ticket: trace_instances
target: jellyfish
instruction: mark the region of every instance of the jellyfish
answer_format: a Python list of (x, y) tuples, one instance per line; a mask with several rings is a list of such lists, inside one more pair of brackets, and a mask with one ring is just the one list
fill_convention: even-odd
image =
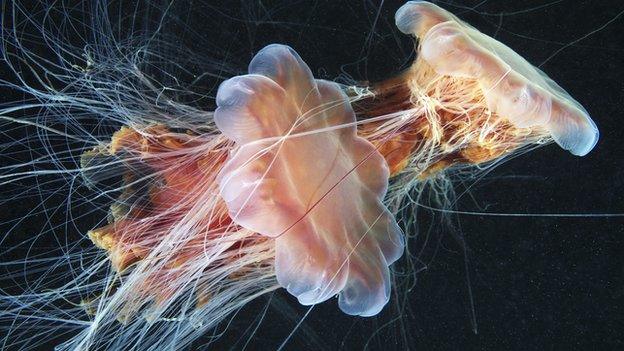
[[(163, 114), (165, 118), (137, 118), (114, 131), (109, 140), (81, 152), (79, 170), (81, 181), (93, 189), (103, 189), (112, 178), (120, 177), (103, 225), (96, 226), (86, 234), (98, 251), (66, 290), (54, 289), (11, 309), (18, 311), (25, 305), (48, 313), (46, 298), (62, 294), (63, 300), (74, 302), (89, 320), (78, 324), (76, 335), (59, 347), (68, 349), (182, 347), (213, 329), (252, 300), (283, 288), (302, 305), (313, 306), (337, 297), (338, 309), (351, 316), (374, 317), (391, 301), (393, 264), (405, 254), (407, 227), (402, 227), (396, 217), (412, 196), (451, 170), (485, 169), (519, 152), (553, 142), (577, 156), (586, 155), (598, 141), (598, 130), (587, 111), (548, 76), (505, 45), (471, 27), (446, 10), (426, 1), (409, 1), (394, 16), (398, 30), (415, 38), (416, 59), (406, 71), (383, 81), (348, 85), (315, 78), (310, 68), (291, 46), (272, 44), (255, 53), (245, 74), (227, 78), (218, 88), (215, 111), (199, 111), (184, 105)], [(200, 128), (187, 128), (177, 120), (189, 115), (200, 116)], [(66, 103), (101, 105), (105, 103), (77, 98)], [(138, 80), (149, 86), (150, 81), (139, 75)]]

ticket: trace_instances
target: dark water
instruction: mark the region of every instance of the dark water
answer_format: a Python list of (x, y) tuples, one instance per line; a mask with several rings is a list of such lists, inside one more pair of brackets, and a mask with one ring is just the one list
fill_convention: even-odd
[[(453, 1), (437, 3), (488, 35), (494, 36), (547, 73), (586, 108), (602, 133), (595, 149), (583, 158), (573, 156), (551, 144), (510, 160), (482, 178), (456, 187), (461, 196), (456, 209), (471, 214), (452, 214), (453, 227), (440, 225), (438, 213), (423, 210), (418, 213), (422, 234), (408, 245), (420, 257), (422, 270), (402, 303), (393, 300), (376, 318), (352, 318), (341, 313), (333, 300), (317, 306), (297, 325), (308, 311), (284, 292), (260, 299), (241, 312), (223, 336), (211, 345), (216, 349), (241, 349), (250, 337), (248, 349), (276, 349), (290, 336), (284, 350), (343, 350), (461, 349), (623, 349), (624, 340), (624, 127), (622, 108), (624, 100), (624, 4), (620, 1)], [(153, 2), (112, 7), (110, 17), (121, 36), (131, 37), (130, 28), (143, 38), (160, 26), (157, 39), (176, 44), (157, 48), (179, 62), (163, 61), (153, 71), (166, 71), (182, 80), (191, 80), (180, 67), (193, 71), (208, 68), (226, 78), (242, 72), (253, 55), (268, 43), (284, 43), (294, 48), (319, 78), (376, 82), (406, 68), (413, 58), (413, 41), (394, 29), (394, 13), (403, 1), (362, 1), (231, 1)], [(3, 220), (19, 215), (41, 199), (35, 197), (15, 203), (2, 203)], [(221, 77), (199, 79), (193, 88), (212, 97)], [(270, 297), (272, 305), (253, 336), (248, 329)], [(198, 57), (206, 57), (202, 67), (197, 67), (179, 47), (186, 47)], [(22, 225), (35, 229), (44, 218), (34, 216)], [(20, 137), (13, 131), (2, 131), (3, 143)], [(3, 102), (19, 100), (21, 96), (8, 92), (0, 95)], [(98, 219), (86, 219), (73, 232), (91, 227)], [(21, 155), (2, 158), (7, 165), (31, 156)], [(70, 17), (79, 18), (87, 6), (65, 12)], [(207, 98), (194, 102), (212, 109), (214, 100)], [(75, 36), (66, 39), (87, 42), (93, 38)], [(403, 290), (414, 278), (404, 277)]]

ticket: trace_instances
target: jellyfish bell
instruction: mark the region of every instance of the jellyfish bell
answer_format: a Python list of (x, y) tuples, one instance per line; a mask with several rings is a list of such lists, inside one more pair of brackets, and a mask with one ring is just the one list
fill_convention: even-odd
[[(423, 1), (410, 1), (401, 7), (395, 14), (396, 24), (400, 31), (419, 39), (417, 58), (411, 69), (403, 76), (410, 90), (410, 96), (417, 101), (422, 94), (431, 97), (435, 90), (443, 90), (442, 94), (453, 97), (447, 102), (438, 98), (442, 104), (437, 109), (456, 109), (465, 115), (463, 119), (475, 117), (476, 113), (486, 112), (489, 120), (481, 126), (492, 125), (490, 115), (495, 120), (502, 119), (501, 124), (510, 123), (509, 127), (520, 132), (518, 137), (526, 138), (526, 143), (534, 142), (544, 135), (551, 138), (560, 146), (575, 155), (584, 156), (595, 146), (598, 139), (598, 130), (585, 109), (542, 71), (532, 65), (510, 48), (465, 23), (449, 12), (433, 4)], [(511, 138), (509, 147), (502, 150), (513, 150), (523, 143), (517, 138)], [(381, 83), (382, 91), (386, 96), (395, 93), (382, 90), (389, 88)], [(529, 135), (523, 135), (522, 129), (530, 130)], [(480, 133), (479, 138), (483, 140), (484, 134)], [(457, 94), (461, 96), (457, 99), (452, 98)], [(488, 135), (486, 128), (482, 128)]]
[(393, 216), (381, 202), (387, 189), (388, 169), (385, 161), (370, 143), (356, 134), (355, 117), (346, 97), (335, 83), (314, 79), (308, 67), (291, 48), (280, 45), (270, 45), (259, 52), (251, 62), (248, 75), (229, 79), (219, 88), (215, 121), (223, 133), (240, 144), (220, 172), (219, 180), (222, 196), (226, 202), (232, 219), (244, 227), (275, 239), (275, 269), (278, 282), (305, 305), (317, 304), (337, 294), (340, 308), (348, 314), (368, 316), (377, 314), (390, 298), (390, 278), (388, 266), (400, 257), (404, 247), (402, 234)]

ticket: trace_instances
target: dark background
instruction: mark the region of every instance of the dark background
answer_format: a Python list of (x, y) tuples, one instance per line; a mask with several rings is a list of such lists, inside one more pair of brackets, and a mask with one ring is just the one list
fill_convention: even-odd
[[(436, 1), (483, 32), (496, 37), (543, 70), (586, 108), (602, 132), (596, 148), (582, 159), (571, 155), (552, 144), (505, 162), (482, 179), (469, 180), (457, 189), (461, 196), (456, 209), (482, 214), (452, 214), (453, 226), (439, 224), (439, 213), (420, 209), (418, 217), (423, 235), (433, 224), (432, 239), (425, 243), (421, 235), (408, 244), (413, 252), (423, 252), (416, 281), (402, 304), (394, 301), (376, 318), (352, 318), (341, 313), (333, 300), (315, 307), (285, 346), (290, 350), (346, 349), (395, 350), (406, 349), (621, 349), (624, 345), (624, 175), (622, 108), (624, 104), (624, 4), (620, 1)], [(158, 40), (176, 45), (155, 44), (154, 48), (176, 61), (145, 69), (161, 77), (161, 83), (168, 84), (167, 71), (183, 82), (193, 81), (192, 75), (207, 71), (218, 72), (218, 77), (200, 79), (187, 87), (206, 96), (195, 103), (210, 110), (220, 80), (242, 72), (257, 50), (270, 43), (290, 44), (309, 65), (317, 77), (345, 82), (384, 79), (408, 66), (413, 58), (412, 41), (394, 29), (394, 12), (404, 1), (357, 1), (206, 1), (178, 2), (112, 3), (109, 15), (120, 39), (152, 33), (159, 26)], [(281, 291), (271, 298), (271, 307), (248, 345), (249, 349), (277, 349), (308, 310)], [(250, 336), (248, 328), (267, 302), (266, 296), (242, 311), (221, 339), (212, 344), (216, 349), (229, 348), (240, 349)], [(3, 203), (2, 212), (17, 215), (30, 206), (26, 200), (16, 204)], [(89, 6), (78, 6), (64, 13), (77, 18), (88, 17)], [(404, 292), (413, 278), (399, 277), (399, 284)], [(19, 99), (21, 95), (5, 91), (3, 101)], [(41, 218), (33, 218), (24, 225), (36, 227)], [(75, 36), (76, 45), (91, 38)], [(557, 214), (580, 214), (576, 218)], [(96, 220), (82, 224), (87, 229)], [(396, 268), (404, 271), (405, 261)]]

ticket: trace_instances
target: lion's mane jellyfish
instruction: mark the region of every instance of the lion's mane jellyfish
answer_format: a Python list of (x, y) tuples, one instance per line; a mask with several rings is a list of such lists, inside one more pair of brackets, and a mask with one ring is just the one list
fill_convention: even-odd
[[(216, 112), (206, 113), (202, 128), (184, 130), (174, 123), (129, 123), (112, 135), (110, 142), (83, 153), (80, 168), (86, 184), (96, 187), (113, 174), (121, 174), (121, 193), (110, 207), (108, 223), (87, 233), (94, 244), (106, 251), (108, 260), (97, 263), (76, 280), (90, 287), (89, 277), (109, 263), (113, 269), (99, 294), (80, 302), (91, 316), (86, 328), (64, 346), (85, 349), (99, 343), (110, 348), (150, 348), (164, 340), (190, 342), (258, 296), (283, 287), (305, 305), (313, 305), (338, 295), (338, 305), (346, 314), (375, 316), (389, 300), (391, 285), (390, 265), (401, 257), (410, 228), (398, 225), (395, 215), (408, 203), (415, 204), (412, 195), (456, 170), (481, 170), (516, 152), (553, 141), (576, 155), (586, 155), (598, 141), (598, 131), (586, 111), (553, 81), (506, 46), (472, 28), (447, 11), (427, 2), (408, 2), (395, 13), (399, 30), (416, 38), (417, 57), (409, 69), (382, 82), (347, 86), (316, 79), (298, 54), (287, 46), (271, 45), (259, 51), (249, 65), (248, 74), (225, 80), (218, 89)], [(154, 323), (174, 321), (178, 324), (157, 324), (155, 335), (146, 320)], [(83, 295), (70, 293), (62, 298), (70, 300)]]
[[(124, 168), (124, 192), (111, 208), (111, 223), (88, 234), (95, 244), (106, 250), (115, 269), (121, 272), (133, 266), (119, 307), (127, 316), (148, 300), (166, 305), (192, 281), (197, 308), (230, 302), (233, 311), (243, 295), (253, 297), (281, 286), (297, 297), (302, 305), (316, 304), (337, 295), (340, 308), (350, 315), (375, 316), (389, 300), (390, 279), (388, 266), (401, 257), (405, 241), (394, 216), (408, 191), (434, 179), (446, 169), (484, 166), (522, 148), (552, 140), (576, 155), (584, 155), (594, 147), (599, 133), (585, 110), (554, 82), (506, 46), (481, 33), (439, 7), (426, 2), (409, 2), (397, 11), (396, 24), (401, 31), (418, 39), (416, 60), (409, 69), (397, 76), (371, 85), (345, 86), (315, 78), (294, 49), (276, 44), (264, 48), (250, 61), (249, 74), (224, 81), (218, 90), (214, 132), (200, 135), (172, 131), (165, 125), (124, 128), (114, 135), (108, 148), (99, 148), (83, 154), (84, 168), (112, 157)], [(85, 170), (85, 178), (92, 181), (98, 176)]]

